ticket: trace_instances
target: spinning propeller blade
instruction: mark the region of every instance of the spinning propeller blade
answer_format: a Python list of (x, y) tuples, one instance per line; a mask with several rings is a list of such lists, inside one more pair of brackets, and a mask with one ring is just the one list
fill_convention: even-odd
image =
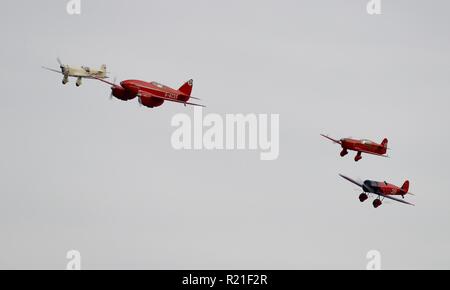
[(59, 65), (60, 65), (61, 73), (65, 75), (68, 74), (68, 66), (63, 64), (60, 58), (58, 56), (57, 59), (56, 59)]
[(117, 77), (115, 77), (112, 84), (114, 84), (111, 86), (111, 90), (110, 95), (109, 97), (111, 101), (113, 97), (113, 90), (116, 85)]

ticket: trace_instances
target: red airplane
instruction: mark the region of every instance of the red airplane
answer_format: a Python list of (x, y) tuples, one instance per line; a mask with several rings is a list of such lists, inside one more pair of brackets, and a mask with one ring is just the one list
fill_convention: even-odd
[(388, 139), (384, 139), (381, 144), (379, 144), (369, 140), (357, 140), (349, 138), (345, 138), (340, 140), (336, 140), (328, 136), (322, 134), (320, 135), (340, 145), (343, 149), (340, 154), (342, 158), (347, 155), (349, 150), (353, 151), (357, 151), (357, 155), (356, 155), (354, 160), (357, 162), (362, 159), (362, 153), (365, 153), (384, 157), (388, 157), (386, 154), (388, 147)]
[(363, 182), (356, 181), (350, 178), (340, 174), (341, 177), (349, 181), (363, 189), (363, 193), (360, 194), (359, 199), (362, 203), (368, 199), (368, 194), (374, 194), (378, 196), (373, 203), (374, 208), (378, 208), (382, 205), (382, 201), (386, 198), (402, 203), (414, 206), (414, 204), (405, 201), (392, 196), (402, 196), (403, 200), (406, 194), (413, 195), (412, 193), (409, 193), (409, 181), (405, 181), (405, 182), (401, 188), (386, 182), (379, 182), (375, 181), (367, 180)]
[(193, 80), (190, 80), (184, 84), (177, 90), (171, 88), (156, 82), (147, 82), (139, 80), (124, 80), (118, 85), (96, 77), (93, 78), (111, 85), (111, 93), (110, 97), (115, 97), (120, 100), (127, 101), (137, 97), (140, 104), (150, 108), (161, 106), (165, 101), (169, 101), (189, 105), (205, 107), (203, 105), (187, 102), (191, 99), (199, 99), (191, 96), (193, 85)]

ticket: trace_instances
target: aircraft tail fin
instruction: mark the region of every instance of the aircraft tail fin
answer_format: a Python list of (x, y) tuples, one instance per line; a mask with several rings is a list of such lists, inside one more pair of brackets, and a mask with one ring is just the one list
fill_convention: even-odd
[(182, 85), (179, 89), (179, 90), (183, 95), (190, 96), (192, 92), (193, 85), (193, 81), (192, 79)]
[(401, 188), (403, 192), (408, 193), (410, 184), (411, 183), (407, 180), (407, 182), (406, 180)]
[(106, 72), (107, 68), (108, 67), (104, 64), (100, 66), (102, 67), (100, 68), (102, 72)]

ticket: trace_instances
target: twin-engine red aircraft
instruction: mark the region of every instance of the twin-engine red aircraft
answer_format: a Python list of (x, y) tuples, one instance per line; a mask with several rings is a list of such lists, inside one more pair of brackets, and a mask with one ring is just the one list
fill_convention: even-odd
[(111, 93), (110, 97), (114, 97), (120, 100), (127, 101), (137, 97), (140, 104), (150, 108), (161, 106), (166, 101), (181, 103), (187, 105), (199, 106), (204, 107), (203, 105), (187, 102), (191, 99), (199, 99), (191, 96), (193, 85), (193, 80), (190, 80), (184, 84), (177, 90), (171, 88), (156, 82), (147, 82), (139, 80), (124, 80), (118, 85), (99, 78), (94, 78), (98, 80), (111, 85)]
[(394, 185), (390, 184), (386, 182), (380, 182), (368, 180), (364, 181), (365, 182), (356, 181), (350, 178), (340, 174), (341, 177), (349, 181), (363, 189), (363, 193), (360, 194), (359, 199), (362, 203), (368, 199), (368, 194), (374, 194), (378, 196), (373, 202), (374, 208), (378, 208), (382, 205), (382, 201), (386, 198), (402, 203), (414, 206), (414, 204), (405, 201), (392, 196), (402, 196), (403, 200), (406, 194), (413, 195), (412, 193), (409, 193), (409, 181), (405, 181), (402, 187), (398, 187)]
[(384, 157), (388, 157), (386, 154), (388, 147), (388, 139), (384, 139), (381, 144), (376, 143), (372, 141), (363, 139), (364, 140), (357, 140), (349, 138), (345, 138), (340, 140), (337, 140), (322, 134), (320, 135), (340, 145), (343, 149), (340, 154), (342, 158), (347, 155), (349, 150), (358, 152), (354, 159), (356, 162), (362, 159), (362, 153), (365, 153)]

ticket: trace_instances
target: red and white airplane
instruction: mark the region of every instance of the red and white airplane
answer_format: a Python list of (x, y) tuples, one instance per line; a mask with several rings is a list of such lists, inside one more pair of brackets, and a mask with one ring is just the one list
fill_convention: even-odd
[(388, 157), (386, 153), (388, 149), (388, 139), (384, 139), (381, 144), (365, 139), (361, 140), (357, 140), (349, 138), (345, 138), (338, 140), (332, 138), (326, 135), (320, 134), (324, 137), (335, 143), (339, 144), (343, 149), (340, 154), (342, 158), (348, 154), (348, 150), (357, 152), (355, 159), (356, 162), (362, 159), (362, 153), (370, 154), (384, 157)]
[(363, 192), (360, 194), (359, 199), (362, 203), (368, 199), (368, 194), (374, 194), (378, 196), (373, 203), (374, 208), (378, 208), (382, 205), (382, 201), (386, 198), (402, 203), (414, 206), (414, 204), (407, 202), (401, 199), (396, 198), (393, 196), (401, 196), (404, 200), (405, 194), (414, 195), (411, 193), (409, 193), (409, 181), (405, 181), (402, 187), (398, 187), (394, 185), (390, 184), (386, 182), (380, 182), (368, 180), (362, 182), (354, 180), (344, 175), (340, 174), (341, 177), (362, 188)]
[(98, 80), (111, 85), (111, 93), (110, 97), (114, 97), (121, 100), (126, 101), (133, 99), (137, 97), (140, 104), (150, 108), (161, 106), (166, 101), (174, 102), (182, 104), (205, 107), (202, 105), (189, 102), (190, 99), (200, 100), (191, 96), (193, 85), (193, 80), (190, 80), (182, 85), (178, 90), (173, 89), (169, 87), (156, 82), (147, 82), (139, 80), (125, 80), (119, 83), (120, 85), (112, 83), (100, 78), (94, 78)]

